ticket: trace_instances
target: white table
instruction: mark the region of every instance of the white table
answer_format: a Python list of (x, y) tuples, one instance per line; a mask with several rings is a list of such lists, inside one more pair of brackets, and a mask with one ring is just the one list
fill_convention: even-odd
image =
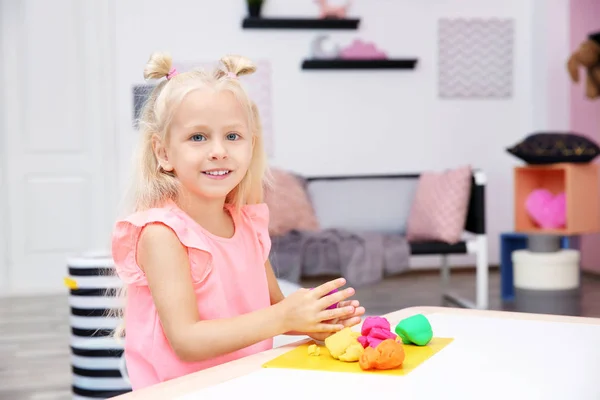
[(432, 307), (416, 307), (402, 310), (386, 315), (394, 327), (402, 318), (419, 313), (427, 315), (432, 324), (435, 336), (455, 338), (453, 342), (406, 376), (382, 376), (282, 369), (261, 369), (263, 363), (291, 349), (295, 344), (278, 348), (118, 397), (119, 400), (149, 399), (179, 399), (184, 400), (246, 398), (256, 391), (259, 399), (299, 399), (316, 398), (363, 399), (367, 397), (380, 397), (410, 399), (535, 399), (600, 399), (600, 319)]

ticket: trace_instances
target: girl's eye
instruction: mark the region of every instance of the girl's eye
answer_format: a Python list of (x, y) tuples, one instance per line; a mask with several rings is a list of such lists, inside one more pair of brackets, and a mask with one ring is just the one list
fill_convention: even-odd
[(227, 138), (228, 140), (232, 140), (233, 141), (238, 139), (239, 137), (240, 136), (236, 133), (230, 133), (227, 136)]
[(191, 137), (192, 142), (193, 141), (200, 141), (205, 140), (205, 137), (203, 135), (199, 134), (196, 134)]

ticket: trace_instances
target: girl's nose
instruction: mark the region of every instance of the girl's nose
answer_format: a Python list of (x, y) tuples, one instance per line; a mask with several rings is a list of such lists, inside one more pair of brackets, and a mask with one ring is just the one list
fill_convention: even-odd
[(210, 152), (209, 156), (211, 160), (219, 160), (227, 158), (227, 151), (225, 147), (221, 142), (214, 142)]

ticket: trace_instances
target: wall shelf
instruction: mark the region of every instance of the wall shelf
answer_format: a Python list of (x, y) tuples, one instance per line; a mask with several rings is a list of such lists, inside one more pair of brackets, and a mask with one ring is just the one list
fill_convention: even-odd
[(414, 69), (417, 63), (417, 59), (387, 59), (365, 60), (332, 59), (308, 59), (303, 61), (302, 66), (302, 70), (322, 70), (345, 69)]
[(354, 30), (358, 29), (360, 19), (330, 19), (308, 18), (267, 18), (245, 17), (241, 26), (245, 29), (316, 29), (339, 30)]

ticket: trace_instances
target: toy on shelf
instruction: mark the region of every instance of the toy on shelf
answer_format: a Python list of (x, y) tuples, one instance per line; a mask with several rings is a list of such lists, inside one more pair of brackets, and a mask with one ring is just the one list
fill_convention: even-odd
[[(519, 166), (514, 168), (514, 205), (515, 231), (528, 234), (542, 234), (575, 235), (600, 232), (600, 200), (598, 183), (599, 179), (599, 168), (597, 163), (558, 163), (556, 164)], [(561, 210), (563, 203), (565, 212), (564, 223), (562, 221)], [(548, 223), (555, 224), (560, 223), (561, 227), (547, 227)], [(543, 209), (549, 205), (548, 210)], [(534, 209), (535, 204), (539, 209)], [(532, 193), (538, 193), (532, 197)]]
[(318, 35), (311, 43), (311, 57), (315, 59), (332, 60), (336, 59), (343, 60), (387, 60), (388, 58), (387, 54), (378, 48), (373, 42), (369, 42), (358, 39), (354, 39), (349, 45), (342, 47), (338, 44), (332, 44), (327, 47), (324, 46), (330, 37), (327, 35)]
[(429, 320), (422, 314), (417, 314), (407, 318), (399, 322), (395, 328), (395, 331), (402, 340), (403, 344), (413, 344), (419, 346), (425, 346), (433, 339), (433, 331)]
[(561, 229), (565, 228), (566, 220), (566, 196), (565, 192), (561, 192), (556, 195), (552, 194), (548, 189), (535, 189), (526, 197), (525, 207), (529, 215), (536, 225), (544, 229)]
[(325, 48), (325, 42), (329, 40), (329, 35), (319, 35), (311, 42), (311, 57), (314, 59), (336, 59), (339, 57), (340, 49), (339, 45), (335, 44), (329, 48)]
[(367, 42), (359, 39), (355, 39), (351, 44), (341, 49), (339, 57), (342, 59), (353, 60), (360, 60), (364, 59), (369, 60), (383, 60), (388, 59), (387, 54), (383, 51), (378, 49), (376, 45), (371, 42)]
[(325, 19), (345, 19), (349, 8), (351, 3), (350, 0), (343, 5), (330, 5), (328, 0), (314, 0), (319, 6), (319, 17)]
[(585, 91), (586, 95), (589, 99), (597, 99), (600, 95), (600, 32), (589, 35), (587, 39), (581, 43), (577, 49), (569, 58), (567, 64), (567, 69), (572, 82), (579, 83), (579, 68), (583, 67), (585, 71), (586, 75)]

